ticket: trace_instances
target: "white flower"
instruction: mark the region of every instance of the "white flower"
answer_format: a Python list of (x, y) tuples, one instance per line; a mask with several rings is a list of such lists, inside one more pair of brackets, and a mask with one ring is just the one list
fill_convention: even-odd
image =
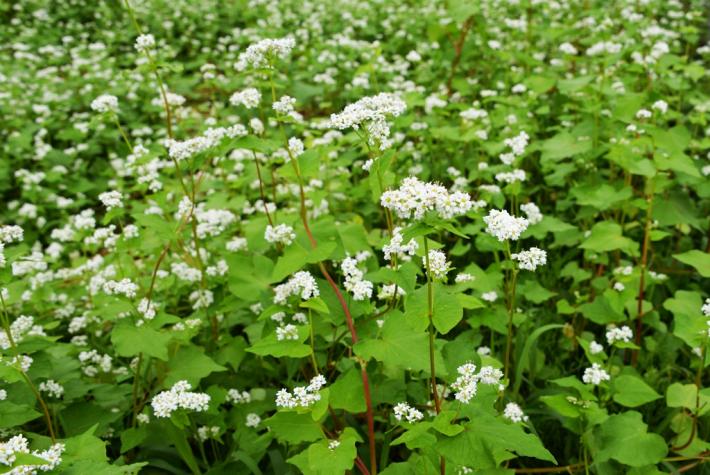
[(493, 291), (489, 291), (482, 294), (481, 297), (484, 301), (492, 302), (496, 301), (498, 297), (497, 292)]
[(330, 123), (332, 127), (342, 130), (350, 128), (357, 130), (362, 126), (367, 130), (368, 141), (371, 146), (379, 146), (380, 150), (385, 150), (391, 146), (389, 126), (386, 121), (386, 116), (390, 115), (397, 117), (406, 110), (406, 104), (397, 95), (389, 93), (381, 93), (375, 96), (365, 97), (352, 104), (348, 105), (340, 114), (331, 114)]
[(129, 298), (135, 298), (138, 288), (138, 286), (132, 282), (129, 278), (125, 278), (119, 281), (109, 280), (103, 283), (102, 288), (105, 293), (109, 295), (123, 295)]
[(134, 46), (137, 51), (141, 52), (145, 52), (150, 50), (154, 48), (155, 44), (155, 37), (151, 34), (140, 34), (136, 39)]
[(378, 299), (383, 300), (387, 300), (395, 298), (395, 296), (402, 296), (406, 295), (405, 291), (399, 287), (395, 284), (389, 284), (387, 285), (383, 285), (378, 293)]
[(353, 300), (360, 301), (370, 299), (373, 291), (373, 283), (364, 279), (364, 272), (356, 266), (369, 257), (369, 252), (359, 254), (356, 258), (348, 257), (341, 262), (341, 269), (345, 277), (344, 287), (347, 291), (353, 293)]
[(282, 223), (274, 227), (267, 225), (264, 236), (267, 241), (273, 244), (280, 244), (286, 246), (290, 245), (295, 240), (296, 236), (293, 227)]
[(199, 289), (192, 292), (188, 297), (190, 301), (193, 305), (193, 310), (198, 310), (204, 308), (208, 308), (214, 301), (214, 297), (212, 291), (205, 289)]
[(286, 325), (277, 327), (276, 332), (276, 337), (278, 341), (289, 340), (298, 340), (299, 336), (298, 329), (295, 325), (291, 324)]
[(328, 448), (331, 450), (335, 450), (338, 446), (339, 448), (340, 442), (337, 440), (330, 440), (328, 444)]
[(110, 191), (99, 194), (98, 198), (107, 209), (110, 210), (114, 208), (123, 206), (122, 199), (122, 194), (117, 191)]
[(240, 54), (237, 63), (235, 63), (235, 68), (240, 71), (245, 69), (249, 65), (255, 68), (271, 68), (273, 59), (284, 59), (288, 57), (295, 45), (295, 39), (288, 37), (279, 39), (264, 39), (256, 43), (249, 46), (244, 52)]
[(515, 169), (510, 172), (500, 172), (495, 175), (495, 179), (500, 182), (509, 183), (522, 182), (526, 180), (526, 174), (524, 170), (519, 169)]
[(456, 380), (452, 383), (451, 388), (456, 391), (455, 399), (461, 402), (466, 403), (470, 402), (473, 397), (477, 394), (478, 384), (498, 385), (500, 389), (500, 382), (503, 377), (503, 372), (491, 366), (483, 366), (477, 374), (476, 371), (476, 365), (472, 363), (467, 363), (456, 368), (459, 375)]
[(625, 288), (624, 284), (620, 282), (616, 282), (613, 286), (614, 290), (618, 291), (619, 292), (623, 291)]
[(248, 109), (257, 108), (261, 100), (261, 94), (259, 90), (255, 88), (248, 88), (241, 91), (236, 92), (231, 96), (229, 100), (232, 105), (237, 106), (242, 105)]
[(666, 101), (662, 100), (657, 100), (659, 101), (654, 102), (652, 106), (652, 109), (659, 111), (661, 114), (665, 114), (667, 112), (668, 108), (668, 104)]
[(392, 261), (394, 256), (399, 260), (409, 260), (410, 256), (414, 255), (418, 248), (418, 244), (413, 238), (405, 245), (403, 245), (403, 237), (401, 233), (401, 227), (394, 227), (392, 238), (389, 244), (386, 245), (382, 248), (385, 260)]
[(600, 353), (604, 351), (604, 350), (603, 346), (595, 341), (591, 341), (589, 346), (590, 352), (591, 354), (595, 355)]
[(436, 212), (444, 219), (450, 219), (456, 216), (466, 214), (472, 207), (470, 197), (467, 193), (455, 191), (451, 193), (443, 186), (433, 183), (422, 182), (415, 177), (409, 177), (404, 179), (398, 189), (385, 191), (381, 196), (381, 206), (393, 210), (400, 217), (406, 219), (412, 217), (416, 220), (420, 220), (429, 212)]
[[(438, 250), (429, 250), (428, 257), (429, 273), (433, 279), (443, 279), (448, 271), (450, 263), (446, 261), (446, 255), (442, 252)], [(427, 258), (422, 256), (423, 265), (426, 267), (427, 263)]]
[(529, 223), (527, 219), (510, 215), (506, 210), (490, 210), (484, 221), (487, 225), (486, 232), (497, 238), (501, 242), (508, 240), (517, 240), (520, 236), (527, 228)]
[(530, 419), (524, 413), (518, 404), (511, 402), (506, 405), (504, 411), (503, 416), (508, 419), (515, 423), (526, 422)]
[(0, 242), (8, 244), (14, 242), (19, 242), (23, 240), (24, 236), (24, 230), (20, 226), (14, 225), (4, 225), (0, 227)]
[(229, 389), (226, 398), (227, 402), (231, 402), (233, 404), (245, 404), (251, 402), (251, 396), (249, 392), (245, 391), (240, 391), (236, 389)]
[(61, 398), (64, 393), (64, 388), (62, 385), (51, 379), (47, 380), (47, 381), (40, 383), (38, 388), (40, 392), (46, 392), (51, 396), (55, 398)]
[(248, 427), (254, 428), (258, 426), (260, 424), (261, 420), (260, 416), (254, 413), (248, 413), (246, 417), (246, 421), (245, 425)]
[(599, 385), (603, 381), (609, 381), (610, 377), (608, 373), (603, 369), (601, 367), (598, 363), (594, 363), (591, 368), (586, 368), (582, 378), (584, 383), (587, 384)]
[(91, 109), (97, 112), (102, 113), (113, 112), (113, 113), (117, 112), (118, 108), (118, 101), (117, 97), (112, 95), (105, 94), (101, 95), (92, 101), (91, 105)]
[(299, 139), (295, 137), (291, 137), (288, 142), (288, 149), (292, 157), (295, 158), (303, 154), (304, 150), (304, 146), (303, 142)]
[(537, 267), (545, 265), (547, 256), (546, 251), (540, 249), (536, 247), (532, 247), (528, 250), (510, 255), (512, 259), (518, 261), (519, 268), (527, 270), (535, 271)]
[(489, 347), (485, 346), (481, 346), (476, 349), (478, 354), (484, 356), (489, 355), (491, 354), (491, 350)]
[(293, 295), (299, 295), (302, 300), (308, 300), (311, 298), (319, 296), (319, 290), (314, 277), (307, 271), (299, 271), (294, 274), (286, 283), (278, 285), (274, 289), (275, 294), (274, 299), (274, 304), (284, 304), (288, 298)]
[(314, 404), (321, 399), (319, 392), (326, 382), (322, 375), (318, 375), (312, 378), (308, 386), (302, 386), (294, 388), (293, 394), (286, 389), (282, 389), (277, 392), (275, 402), (277, 407), (281, 407), (289, 409), (298, 408), (306, 408)]
[(575, 55), (579, 52), (578, 51), (571, 43), (566, 42), (561, 44), (560, 43), (559, 49), (562, 53), (570, 55)]
[(410, 406), (405, 402), (401, 402), (396, 404), (393, 409), (394, 417), (399, 421), (405, 420), (410, 423), (414, 423), (419, 421), (423, 419), (423, 414), (418, 410)]
[(651, 117), (653, 115), (652, 114), (649, 110), (645, 109), (640, 109), (636, 114), (636, 118), (639, 119), (647, 119)]
[(468, 273), (460, 273), (456, 275), (455, 280), (456, 283), (461, 283), (470, 282), (474, 280), (475, 280), (475, 276), (472, 275)]
[(157, 417), (162, 418), (169, 417), (175, 410), (182, 409), (198, 412), (203, 412), (207, 410), (210, 400), (210, 396), (204, 393), (190, 392), (192, 386), (186, 381), (182, 380), (175, 383), (171, 389), (159, 393), (151, 400), (151, 405)]
[(616, 327), (610, 327), (606, 333), (606, 338), (609, 345), (613, 345), (616, 341), (630, 342), (633, 338), (633, 331), (627, 326), (625, 325), (620, 328)]
[(538, 207), (534, 203), (530, 202), (521, 205), (520, 208), (526, 215), (530, 225), (536, 224), (543, 220), (543, 216)]
[(42, 451), (34, 450), (30, 451), (28, 440), (22, 435), (17, 435), (4, 442), (0, 442), (0, 466), (12, 467), (15, 463), (19, 454), (29, 454), (43, 461), (44, 463), (22, 461), (15, 467), (8, 471), (2, 471), (11, 475), (16, 475), (35, 474), (39, 471), (47, 472), (55, 470), (61, 463), (61, 456), (65, 449), (65, 445), (61, 443), (54, 444), (46, 450)]
[(283, 95), (278, 101), (273, 103), (272, 108), (277, 112), (283, 115), (288, 115), (294, 111), (294, 106), (296, 102), (296, 99), (286, 95)]
[(528, 144), (529, 139), (529, 135), (525, 131), (521, 131), (517, 136), (503, 140), (505, 145), (511, 148), (512, 152), (515, 156), (519, 156), (523, 154)]
[(705, 317), (706, 317), (710, 318), (710, 298), (707, 298), (705, 301), (704, 305), (701, 307), (701, 311)]

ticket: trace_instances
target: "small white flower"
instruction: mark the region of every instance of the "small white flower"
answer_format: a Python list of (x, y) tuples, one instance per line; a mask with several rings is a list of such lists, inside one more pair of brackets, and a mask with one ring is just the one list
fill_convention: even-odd
[(586, 368), (582, 378), (584, 383), (587, 384), (599, 385), (601, 382), (610, 380), (610, 377), (606, 370), (603, 369), (598, 363), (594, 363), (591, 368)]
[(504, 412), (504, 417), (515, 423), (526, 422), (530, 419), (524, 413), (518, 404), (511, 402), (506, 405)]
[(118, 97), (111, 95), (105, 94), (98, 97), (92, 101), (91, 105), (91, 109), (97, 112), (102, 113), (113, 112), (113, 113), (117, 112), (118, 108)]
[(259, 90), (255, 88), (248, 88), (241, 91), (236, 92), (231, 96), (229, 100), (232, 105), (237, 106), (241, 105), (248, 109), (257, 108), (261, 100), (261, 94)]
[(260, 424), (261, 420), (260, 416), (254, 413), (249, 413), (246, 417), (246, 421), (245, 425), (248, 427), (254, 428), (256, 427)]
[[(446, 259), (446, 255), (442, 252), (438, 250), (429, 250), (428, 255), (429, 272), (433, 279), (443, 279), (448, 271), (450, 263)], [(427, 264), (427, 260), (426, 256), (421, 258), (425, 267)]]
[(589, 346), (590, 352), (591, 354), (595, 355), (600, 353), (604, 351), (604, 350), (603, 346), (595, 341), (591, 341)]
[(607, 330), (606, 334), (606, 338), (609, 345), (613, 345), (616, 341), (630, 342), (633, 338), (633, 331), (627, 326), (625, 325), (620, 328), (616, 327), (611, 327)]
[(399, 421), (405, 420), (410, 423), (414, 423), (419, 421), (423, 419), (423, 414), (418, 410), (410, 406), (405, 402), (401, 402), (396, 404), (393, 409), (394, 417)]

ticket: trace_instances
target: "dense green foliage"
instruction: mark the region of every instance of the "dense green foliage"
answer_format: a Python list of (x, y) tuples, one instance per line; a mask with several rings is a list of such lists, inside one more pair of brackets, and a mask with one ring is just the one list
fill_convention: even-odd
[(710, 388), (706, 388), (710, 323), (710, 94), (707, 2), (696, 0), (263, 1), (221, 0), (25, 1), (0, 4), (0, 114), (0, 194), (0, 473), (384, 474), (629, 473), (703, 473), (710, 449)]

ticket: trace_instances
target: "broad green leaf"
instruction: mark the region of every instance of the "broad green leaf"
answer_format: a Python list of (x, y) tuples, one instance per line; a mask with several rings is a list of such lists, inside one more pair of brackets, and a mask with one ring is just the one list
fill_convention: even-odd
[(356, 443), (362, 440), (354, 429), (347, 427), (337, 439), (339, 443), (337, 447), (331, 448), (329, 446), (330, 441), (324, 440), (311, 444), (306, 450), (288, 460), (299, 468), (304, 474), (327, 475), (345, 473), (353, 467), (355, 458), (357, 456)]
[(225, 371), (227, 368), (218, 364), (210, 357), (204, 354), (202, 350), (195, 346), (187, 346), (179, 349), (177, 353), (169, 359), (168, 363), (169, 371), (164, 384), (165, 387), (171, 387), (176, 381), (185, 380), (196, 386), (200, 380), (214, 372)]
[(710, 277), (710, 253), (703, 252), (699, 250), (691, 250), (684, 253), (672, 255), (674, 258), (694, 268), (704, 277)]
[[(430, 369), (429, 360), (429, 354), (428, 337), (426, 332), (412, 329), (407, 323), (403, 314), (398, 311), (393, 311), (386, 315), (380, 338), (362, 340), (354, 346), (354, 350), (357, 355), (367, 360), (373, 358), (389, 366), (416, 371), (424, 371), (428, 373)], [(440, 353), (435, 351), (435, 363), (438, 375), (440, 372), (439, 368), (444, 368), (444, 363)]]
[(479, 413), (473, 421), (465, 425), (465, 431), (453, 437), (440, 440), (435, 447), (449, 461), (476, 469), (497, 468), (500, 463), (517, 455), (536, 458), (540, 460), (556, 463), (554, 456), (546, 450), (537, 436), (525, 432), (521, 425), (504, 422), (500, 419), (485, 413)]
[(278, 412), (271, 417), (263, 421), (263, 425), (270, 428), (273, 432), (278, 440), (284, 443), (296, 443), (313, 441), (320, 439), (323, 435), (319, 424), (313, 420), (310, 414), (304, 413), (300, 414), (295, 412)]
[(0, 401), (0, 428), (7, 429), (18, 426), (35, 419), (41, 417), (41, 413), (35, 410), (28, 405), (24, 405), (16, 404), (10, 401)]
[(311, 347), (303, 343), (309, 335), (307, 326), (300, 326), (298, 330), (299, 338), (295, 340), (288, 339), (284, 340), (278, 340), (275, 333), (270, 334), (255, 343), (245, 351), (263, 356), (284, 357), (301, 358), (311, 354)]
[(171, 336), (167, 333), (156, 331), (146, 325), (138, 327), (132, 324), (128, 324), (120, 323), (111, 332), (111, 341), (118, 355), (128, 357), (135, 356), (141, 353), (157, 358), (164, 361), (168, 360), (168, 346)]
[(616, 223), (607, 221), (603, 221), (594, 225), (591, 231), (591, 235), (579, 246), (583, 249), (586, 249), (598, 252), (606, 252), (619, 249), (632, 256), (638, 255), (638, 243), (622, 235), (622, 227)]
[[(433, 284), (432, 294), (433, 300), (433, 323), (439, 333), (446, 334), (458, 324), (463, 316), (463, 308), (460, 302), (455, 295), (450, 292), (447, 287), (437, 282)], [(428, 287), (425, 285), (418, 289), (411, 295), (407, 297), (405, 310), (407, 321), (413, 328), (420, 331), (426, 329), (429, 324), (429, 320), (428, 313), (429, 309), (428, 296)]]
[(340, 376), (330, 387), (330, 404), (335, 409), (343, 409), (350, 413), (360, 413), (366, 411), (366, 405), (364, 397), (362, 379), (360, 373), (357, 369), (353, 368)]
[(614, 401), (627, 407), (637, 407), (660, 398), (662, 396), (638, 377), (630, 375), (620, 375), (612, 379), (612, 388)]
[(633, 411), (629, 411), (621, 414), (612, 415), (594, 430), (592, 439), (593, 443), (593, 457), (595, 462), (603, 462), (613, 459), (625, 465), (636, 467), (656, 464), (666, 456), (668, 449), (665, 440), (657, 434), (647, 432), (647, 426), (643, 421), (640, 413)]

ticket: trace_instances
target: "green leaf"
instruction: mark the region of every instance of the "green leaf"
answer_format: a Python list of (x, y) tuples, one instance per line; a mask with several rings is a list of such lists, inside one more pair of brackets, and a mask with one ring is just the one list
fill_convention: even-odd
[(634, 256), (638, 255), (638, 243), (622, 235), (622, 227), (616, 223), (607, 221), (603, 221), (595, 224), (591, 231), (591, 235), (579, 246), (583, 249), (586, 249), (598, 252), (606, 252), (618, 249), (623, 251), (628, 254)]
[[(463, 308), (458, 298), (453, 294), (443, 285), (437, 282), (433, 286), (433, 323), (439, 333), (445, 334), (455, 327), (461, 320), (463, 316)], [(422, 286), (406, 299), (406, 312), (407, 322), (415, 329), (421, 331), (428, 327), (429, 323), (428, 314), (428, 290), (427, 286)]]
[(691, 250), (684, 253), (672, 255), (674, 258), (694, 268), (704, 277), (710, 277), (710, 253), (703, 252), (699, 250)]
[(176, 381), (185, 380), (196, 386), (201, 379), (214, 372), (225, 371), (227, 368), (218, 364), (211, 358), (204, 354), (202, 350), (195, 346), (181, 347), (176, 354), (170, 358), (168, 364), (169, 372), (164, 383), (166, 387), (172, 386)]
[(311, 444), (306, 450), (295, 456), (287, 460), (295, 465), (305, 474), (328, 475), (345, 473), (353, 467), (355, 459), (357, 455), (356, 443), (361, 440), (356, 431), (348, 426), (338, 438), (339, 445), (331, 449), (329, 446), (330, 441), (324, 440)]
[(614, 378), (612, 386), (613, 396), (614, 401), (627, 407), (637, 407), (660, 398), (662, 396), (641, 379), (635, 376), (629, 375), (621, 375)]
[(192, 449), (183, 430), (179, 429), (169, 420), (162, 422), (162, 426), (163, 432), (174, 446), (181, 458), (191, 470), (193, 474), (201, 474), (198, 463), (193, 454)]
[(32, 420), (39, 418), (41, 414), (28, 405), (22, 405), (16, 404), (10, 401), (2, 401), (0, 404), (0, 428), (5, 429), (21, 425)]
[(699, 415), (701, 416), (710, 410), (710, 396), (703, 389), (698, 396), (698, 390), (696, 385), (691, 383), (685, 384), (675, 382), (667, 388), (666, 395), (667, 407), (683, 407), (695, 411), (697, 403)]
[(255, 343), (245, 351), (263, 356), (284, 357), (300, 358), (305, 357), (311, 354), (311, 347), (303, 343), (308, 337), (308, 329), (305, 325), (298, 328), (299, 336), (298, 340), (292, 340), (288, 339), (279, 341), (273, 332)]
[(708, 327), (705, 318), (700, 311), (703, 304), (702, 296), (699, 293), (680, 290), (674, 294), (674, 298), (668, 299), (664, 302), (663, 307), (673, 313), (673, 334), (684, 341), (689, 347), (694, 348), (699, 347), (704, 341), (704, 335)]
[(530, 350), (542, 334), (550, 330), (562, 328), (565, 325), (557, 324), (548, 324), (537, 329), (528, 336), (516, 364), (515, 381), (513, 390), (514, 394), (518, 394), (519, 389), (522, 382), (522, 375), (524, 370), (529, 369)]
[[(398, 368), (429, 372), (429, 356), (428, 337), (425, 332), (412, 329), (407, 323), (403, 314), (398, 311), (391, 311), (385, 319), (380, 338), (360, 340), (353, 348), (357, 355), (367, 360), (373, 358), (386, 364)], [(437, 374), (440, 373), (439, 368), (444, 368), (444, 363), (438, 350), (435, 354), (435, 362), (437, 369)]]
[(595, 463), (603, 462), (613, 459), (623, 464), (635, 467), (639, 467), (656, 464), (664, 458), (668, 451), (665, 440), (660, 435), (647, 432), (647, 427), (642, 418), (641, 414), (635, 411), (629, 411), (624, 413), (610, 416), (599, 426), (593, 431), (593, 455)]
[(295, 412), (278, 412), (271, 417), (263, 422), (264, 426), (270, 428), (280, 442), (293, 444), (317, 440), (322, 437), (322, 432), (319, 424), (313, 420), (310, 414), (304, 413), (300, 414)]
[(465, 425), (465, 431), (453, 437), (441, 440), (434, 447), (449, 461), (475, 469), (497, 468), (500, 463), (513, 457), (513, 453), (519, 455), (556, 463), (554, 456), (544, 448), (539, 438), (532, 434), (525, 433), (521, 425), (504, 422), (486, 413), (481, 412), (474, 417), (473, 421)]
[(360, 373), (357, 369), (353, 368), (338, 377), (338, 378), (330, 387), (330, 404), (335, 409), (342, 409), (350, 413), (360, 413), (366, 411), (366, 405), (364, 397), (362, 379)]
[(168, 360), (168, 344), (171, 338), (170, 334), (157, 331), (150, 328), (145, 325), (138, 327), (130, 323), (126, 324), (122, 323), (113, 328), (111, 332), (111, 341), (118, 355), (128, 357), (135, 356), (141, 353), (151, 356), (164, 361)]

